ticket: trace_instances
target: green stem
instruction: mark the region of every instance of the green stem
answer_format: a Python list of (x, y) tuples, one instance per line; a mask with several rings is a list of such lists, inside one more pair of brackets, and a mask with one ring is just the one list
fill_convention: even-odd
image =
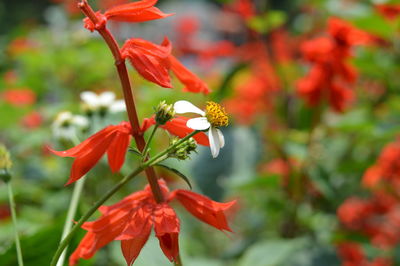
[(17, 255), (18, 263), (19, 266), (23, 266), (23, 260), (21, 247), (18, 233), (17, 226), (17, 221), (16, 210), (15, 205), (13, 192), (11, 184), (11, 182), (7, 182), (8, 190), (9, 201), (11, 212), (12, 218), (15, 234), (15, 239)]
[(175, 261), (174, 260), (174, 265), (177, 266), (183, 266), (182, 259), (181, 261), (180, 253), (178, 253), (178, 255)]
[[(68, 235), (71, 229), (73, 224), (73, 220), (75, 216), (79, 201), (83, 188), (86, 179), (86, 175), (85, 175), (75, 183), (71, 198), (70, 204), (68, 210), (61, 238), (61, 241)], [(68, 246), (67, 246), (61, 255), (57, 263), (57, 266), (63, 266), (64, 264), (65, 259)], [(71, 138), (72, 141), (75, 146), (79, 145), (80, 141), (78, 137), (77, 137), (75, 133)]]
[[(61, 242), (70, 232), (73, 224), (73, 220), (75, 216), (80, 197), (81, 193), (83, 189), (84, 183), (86, 179), (84, 175), (82, 178), (78, 180), (74, 186), (74, 187), (70, 203), (65, 222), (61, 239)], [(57, 266), (60, 266), (65, 265), (64, 264), (66, 253), (68, 246), (67, 246), (61, 255), (57, 263)]]
[(158, 129), (158, 125), (156, 124), (153, 128), (153, 129), (146, 143), (142, 153), (144, 156), (144, 158), (147, 158), (147, 154), (148, 152), (149, 146), (154, 136), (157, 129)]
[(195, 131), (181, 139), (173, 145), (168, 148), (164, 151), (156, 155), (156, 156), (145, 162), (128, 175), (126, 176), (99, 200), (89, 209), (87, 213), (80, 218), (78, 222), (74, 225), (69, 233), (62, 241), (59, 245), (52, 259), (50, 266), (56, 266), (59, 259), (65, 248), (67, 247), (73, 236), (79, 229), (85, 221), (87, 221), (96, 210), (123, 186), (145, 169), (152, 166), (159, 161), (160, 158), (167, 158), (167, 154), (174, 149), (180, 145), (188, 139), (198, 133), (200, 131)]

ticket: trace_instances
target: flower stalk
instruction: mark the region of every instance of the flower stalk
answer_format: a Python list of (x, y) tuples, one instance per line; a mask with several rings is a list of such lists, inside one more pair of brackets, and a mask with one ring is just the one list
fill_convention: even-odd
[(13, 191), (12, 189), (11, 182), (7, 182), (8, 192), (9, 202), (11, 213), (14, 229), (15, 236), (15, 240), (17, 255), (18, 264), (19, 266), (23, 266), (24, 265), (23, 260), (22, 251), (19, 237), (17, 228), (17, 223), (16, 208), (15, 204)]
[[(95, 26), (95, 28), (103, 38), (107, 44), (114, 58), (119, 77), (122, 87), (129, 120), (132, 127), (132, 134), (135, 140), (138, 149), (142, 152), (146, 146), (146, 142), (140, 129), (139, 122), (131, 86), (129, 79), (125, 61), (121, 54), (119, 46), (114, 37), (106, 27), (105, 22), (98, 19), (95, 13), (86, 0), (80, 0), (78, 6), (85, 15), (92, 21)], [(147, 178), (154, 196), (155, 200), (159, 203), (164, 201), (164, 199), (157, 181), (157, 177), (154, 168), (150, 167), (145, 170)], [(148, 158), (144, 159), (148, 161)]]

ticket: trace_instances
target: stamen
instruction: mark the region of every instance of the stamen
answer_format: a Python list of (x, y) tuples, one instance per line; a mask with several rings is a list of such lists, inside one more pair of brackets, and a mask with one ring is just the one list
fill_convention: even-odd
[(208, 101), (206, 107), (206, 115), (207, 119), (211, 124), (214, 127), (228, 126), (229, 120), (227, 114), (225, 110), (222, 106), (217, 103), (210, 101)]

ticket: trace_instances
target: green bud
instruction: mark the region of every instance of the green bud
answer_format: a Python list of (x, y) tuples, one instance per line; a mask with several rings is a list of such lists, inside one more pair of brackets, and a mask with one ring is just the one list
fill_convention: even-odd
[(0, 179), (4, 181), (5, 182), (9, 182), (11, 178), (11, 176), (9, 172), (10, 167), (11, 169), (12, 164), (9, 153), (4, 145), (0, 144)]
[(163, 125), (173, 118), (175, 114), (175, 112), (172, 104), (166, 104), (165, 100), (159, 103), (155, 110), (155, 119), (157, 124), (159, 125)]
[[(192, 138), (190, 138), (184, 142), (177, 147), (169, 153), (169, 156), (172, 157), (176, 158), (180, 160), (185, 160), (191, 157), (189, 156), (192, 151), (196, 151), (197, 145), (194, 139)], [(177, 138), (172, 138), (170, 142), (170, 146), (174, 145), (181, 139)]]

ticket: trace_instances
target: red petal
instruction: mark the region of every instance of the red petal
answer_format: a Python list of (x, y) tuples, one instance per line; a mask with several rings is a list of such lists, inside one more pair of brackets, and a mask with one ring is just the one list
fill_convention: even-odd
[(162, 19), (174, 15), (172, 14), (166, 14), (162, 12), (162, 11), (155, 7), (150, 8), (134, 12), (118, 12), (120, 13), (106, 11), (105, 16), (110, 20), (125, 22), (141, 22), (153, 20)]
[(128, 134), (122, 132), (118, 132), (114, 139), (107, 150), (108, 162), (111, 168), (112, 172), (118, 172), (121, 168), (125, 160), (125, 156), (130, 142), (130, 136), (129, 132)]
[(152, 210), (151, 206), (147, 205), (146, 205), (142, 207), (139, 207), (135, 210), (134, 211), (129, 223), (124, 230), (116, 239), (117, 240), (125, 240), (134, 239), (142, 236), (144, 231), (145, 232), (150, 231), (152, 226), (152, 221), (150, 216), (152, 211)]
[(104, 215), (116, 209), (121, 208), (127, 204), (131, 204), (132, 208), (134, 208), (135, 204), (139, 204), (141, 200), (145, 202), (146, 198), (151, 198), (151, 194), (149, 191), (141, 190), (143, 191), (138, 191), (126, 197), (122, 200), (117, 203), (110, 206), (106, 206), (104, 205), (99, 208), (99, 211)]
[(204, 82), (193, 73), (190, 71), (173, 56), (171, 55), (170, 57), (171, 69), (177, 77), (185, 86), (184, 91), (187, 91), (195, 93), (202, 93), (207, 94), (211, 91), (210, 90), (205, 82)]
[(139, 53), (131, 52), (128, 56), (133, 67), (138, 71), (141, 76), (149, 81), (157, 84), (161, 86), (161, 87), (170, 88), (172, 87), (169, 76), (168, 69), (165, 64), (157, 60), (153, 57), (146, 56)]
[(69, 259), (69, 266), (73, 266), (77, 264), (79, 259), (82, 258), (88, 259), (92, 257), (95, 253), (98, 250), (93, 249), (95, 239), (95, 235), (92, 233), (88, 232), (81, 241), (77, 248), (75, 250), (71, 255)]
[(161, 203), (163, 204), (158, 204), (153, 212), (153, 220), (156, 236), (159, 240), (161, 248), (166, 257), (171, 261), (175, 260), (179, 253), (179, 246), (178, 239), (180, 228), (179, 220), (176, 215), (173, 209), (166, 203)]
[(184, 190), (177, 190), (170, 194), (170, 199), (175, 198), (180, 201), (183, 206), (194, 216), (204, 222), (220, 230), (226, 230), (232, 232), (228, 225), (225, 214), (224, 212), (233, 206), (237, 201), (233, 201), (226, 203), (222, 203), (216, 202), (204, 196), (190, 191)]
[(112, 132), (111, 134), (107, 135), (105, 139), (94, 147), (90, 147), (90, 150), (83, 155), (76, 158), (72, 165), (70, 177), (66, 185), (68, 185), (78, 180), (79, 179), (94, 167), (94, 166), (100, 159), (103, 156), (116, 135), (118, 132)]
[[(189, 134), (193, 132), (194, 130), (186, 126), (187, 120), (191, 119), (190, 118), (184, 117), (178, 117), (169, 121), (164, 125), (160, 127), (166, 130), (171, 133), (171, 134), (180, 137), (178, 138), (182, 138)], [(207, 135), (203, 132), (199, 132), (193, 137), (199, 145), (209, 146), (209, 140)]]
[(157, 3), (157, 0), (141, 0), (143, 1), (139, 1), (121, 5), (116, 6), (108, 10), (106, 13), (110, 16), (127, 13), (133, 13), (149, 8), (153, 6)]
[(79, 258), (89, 259), (95, 254), (97, 250), (101, 248), (116, 238), (123, 231), (130, 219), (131, 207), (130, 209), (128, 205), (125, 209), (120, 209), (108, 215), (103, 216), (96, 221), (86, 223), (81, 227), (85, 229), (88, 228), (92, 230), (87, 233), (79, 245), (70, 258), (70, 265), (75, 265)]
[(56, 155), (62, 157), (74, 157), (81, 156), (84, 154), (89, 152), (92, 148), (93, 147), (99, 145), (107, 136), (109, 134), (113, 131), (114, 131), (116, 126), (112, 125), (105, 128), (91, 136), (87, 139), (78, 145), (72, 148), (65, 151), (56, 151), (48, 147), (49, 150)]
[(127, 240), (122, 240), (121, 242), (121, 246), (122, 252), (128, 266), (132, 265), (139, 254), (141, 250), (147, 241), (149, 237), (151, 230), (151, 226), (148, 231), (143, 231), (141, 235), (136, 238)]

